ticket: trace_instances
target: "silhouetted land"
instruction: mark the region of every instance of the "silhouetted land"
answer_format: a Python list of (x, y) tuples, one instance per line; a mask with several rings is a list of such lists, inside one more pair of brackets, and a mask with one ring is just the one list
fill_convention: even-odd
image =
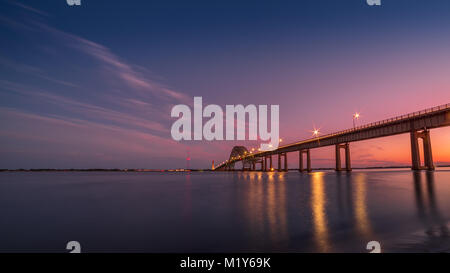
[(206, 170), (198, 169), (192, 169), (188, 170), (182, 169), (166, 169), (168, 170), (162, 169), (0, 169), (0, 172), (184, 172), (207, 171), (212, 171), (209, 169), (204, 169)]
[[(196, 172), (211, 171), (211, 169), (191, 169), (187, 170), (183, 169), (167, 169), (169, 170), (161, 169), (0, 169), (0, 172)], [(385, 166), (383, 167), (354, 167), (351, 169), (358, 169), (362, 170), (367, 169), (399, 169), (401, 168), (410, 170), (411, 166)], [(330, 170), (334, 170), (334, 168), (313, 168), (313, 170)], [(450, 167), (450, 165), (438, 165), (435, 167)], [(299, 169), (288, 169), (293, 171)]]

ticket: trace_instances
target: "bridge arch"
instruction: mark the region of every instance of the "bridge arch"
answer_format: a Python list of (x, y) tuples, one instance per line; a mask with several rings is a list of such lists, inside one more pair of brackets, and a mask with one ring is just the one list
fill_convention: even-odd
[(247, 157), (250, 153), (248, 149), (244, 146), (234, 146), (231, 151), (230, 154), (229, 158), (228, 163), (225, 168), (228, 170), (234, 170), (235, 168), (235, 163), (236, 159), (243, 158), (241, 161), (243, 165), (242, 168), (244, 170), (251, 170), (255, 168), (255, 163), (256, 163), (260, 162), (259, 157)]

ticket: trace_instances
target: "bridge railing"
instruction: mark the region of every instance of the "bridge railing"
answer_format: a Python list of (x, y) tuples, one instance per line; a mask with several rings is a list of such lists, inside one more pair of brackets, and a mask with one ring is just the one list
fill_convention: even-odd
[(334, 134), (339, 134), (355, 131), (362, 129), (373, 127), (389, 123), (396, 121), (403, 120), (431, 113), (436, 112), (450, 108), (450, 104), (445, 104), (443, 105), (442, 105), (426, 109), (395, 117), (371, 123), (342, 131), (336, 133)]
[(320, 137), (312, 138), (308, 139), (295, 143), (284, 146), (285, 147), (295, 145), (313, 140), (322, 139), (336, 136), (360, 130), (385, 124), (390, 123), (396, 121), (403, 120), (435, 112), (438, 112), (446, 109), (450, 109), (450, 103), (438, 106), (437, 106), (423, 110), (418, 111), (403, 115), (367, 124), (359, 126), (353, 128), (340, 131), (324, 135)]

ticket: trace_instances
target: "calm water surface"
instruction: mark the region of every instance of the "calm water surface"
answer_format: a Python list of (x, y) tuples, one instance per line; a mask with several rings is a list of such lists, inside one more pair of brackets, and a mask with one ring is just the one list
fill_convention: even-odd
[(208, 172), (187, 174), (179, 173), (45, 172), (40, 173), (6, 172), (0, 173), (0, 251), (66, 252), (65, 247), (68, 241), (80, 241), (83, 252), (323, 252), (367, 252), (366, 243), (373, 240), (379, 241), (384, 252), (450, 252), (449, 222), (450, 218), (450, 169), (441, 169), (435, 172), (412, 172), (408, 170), (355, 171), (350, 174), (329, 172), (299, 173), (294, 171), (287, 173), (212, 173)]

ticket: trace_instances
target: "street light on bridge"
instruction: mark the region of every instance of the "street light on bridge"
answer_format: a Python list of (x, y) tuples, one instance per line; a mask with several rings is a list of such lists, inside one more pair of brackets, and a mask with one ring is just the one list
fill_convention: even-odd
[(353, 114), (353, 126), (355, 129), (355, 120), (358, 120), (360, 116), (360, 113), (356, 112), (357, 113)]
[(313, 132), (312, 130), (313, 136), (314, 137), (318, 138), (318, 140), (319, 146), (320, 144), (320, 139), (317, 137), (319, 137), (320, 131), (320, 129), (318, 129), (314, 128)]
[(319, 133), (320, 133), (319, 129), (314, 129), (313, 132), (313, 136), (318, 137)]

